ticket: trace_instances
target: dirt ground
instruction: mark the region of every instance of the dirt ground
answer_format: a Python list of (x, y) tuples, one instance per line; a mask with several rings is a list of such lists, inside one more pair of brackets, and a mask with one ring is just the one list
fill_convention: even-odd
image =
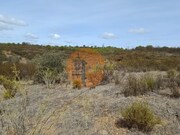
[[(94, 89), (89, 90), (88, 88), (84, 88), (80, 90), (73, 89), (60, 86), (56, 86), (56, 88), (48, 89), (43, 85), (24, 84), (28, 94), (28, 98), (26, 120), (26, 129), (29, 133), (36, 132), (40, 134), (49, 135), (142, 135), (146, 134), (155, 135), (180, 135), (180, 98), (171, 98), (168, 94), (168, 89), (163, 90), (159, 93), (148, 93), (147, 95), (135, 97), (125, 97), (122, 93), (122, 89), (121, 85), (117, 85), (111, 84), (106, 85), (98, 86)], [(116, 122), (122, 117), (120, 111), (132, 103), (137, 100), (147, 102), (154, 111), (156, 115), (160, 117), (163, 121), (161, 125), (156, 125), (154, 129), (150, 133), (145, 133), (138, 131), (135, 129), (128, 130), (128, 129), (116, 126)], [(17, 95), (17, 97), (1, 103), (1, 105), (7, 105), (12, 107), (17, 108), (20, 96)], [(4, 134), (3, 133), (3, 129), (0, 133)]]

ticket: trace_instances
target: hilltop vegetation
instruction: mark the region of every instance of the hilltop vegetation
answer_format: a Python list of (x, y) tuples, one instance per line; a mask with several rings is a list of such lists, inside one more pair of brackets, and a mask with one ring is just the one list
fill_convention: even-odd
[[(148, 71), (155, 70), (166, 71), (170, 69), (175, 69), (179, 70), (180, 68), (180, 48), (157, 47), (150, 46), (144, 47), (140, 46), (133, 49), (125, 49), (113, 47), (107, 46), (109, 47), (96, 47), (90, 46), (92, 47), (82, 46), (85, 48), (93, 48), (101, 54), (107, 59), (115, 63), (117, 69), (132, 71)], [(36, 64), (33, 64), (32, 60), (36, 59), (37, 57), (47, 53), (56, 53), (63, 52), (64, 56), (63, 55), (64, 59), (67, 59), (71, 53), (78, 49), (80, 47), (64, 46), (52, 46), (46, 45), (48, 46), (36, 45), (31, 45), (27, 43), (18, 44), (12, 43), (1, 43), (0, 46), (0, 75), (6, 75), (10, 76), (11, 74), (10, 70), (11, 71), (10, 67), (12, 66), (12, 63), (16, 63), (18, 68), (21, 72), (22, 74), (22, 69), (26, 69), (27, 75), (22, 75), (27, 77), (30, 76), (30, 79), (35, 72), (35, 68)]]

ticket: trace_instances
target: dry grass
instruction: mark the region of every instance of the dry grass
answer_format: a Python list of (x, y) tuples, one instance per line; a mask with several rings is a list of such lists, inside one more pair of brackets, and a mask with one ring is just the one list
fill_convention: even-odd
[(96, 133), (107, 135), (126, 135), (128, 134), (127, 129), (119, 127), (117, 128), (116, 122), (117, 118), (113, 116), (109, 115), (105, 116), (104, 116), (96, 118), (93, 129)]

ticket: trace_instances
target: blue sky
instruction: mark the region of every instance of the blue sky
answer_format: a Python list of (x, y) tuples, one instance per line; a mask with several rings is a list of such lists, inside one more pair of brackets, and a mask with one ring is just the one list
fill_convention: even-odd
[(169, 46), (180, 47), (180, 0), (139, 0), (0, 0), (0, 42), (29, 42), (37, 44), (68, 45), (96, 45), (101, 46), (104, 44), (105, 46), (109, 45), (119, 47), (130, 48), (139, 45), (147, 45), (151, 44), (157, 46)]

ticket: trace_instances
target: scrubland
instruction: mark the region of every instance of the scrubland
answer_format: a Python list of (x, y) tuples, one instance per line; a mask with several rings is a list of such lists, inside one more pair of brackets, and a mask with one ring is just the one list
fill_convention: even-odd
[[(100, 83), (92, 82), (94, 87), (83, 87), (80, 82), (76, 81), (72, 82), (68, 79), (68, 74), (66, 70), (66, 60), (72, 52), (77, 51), (79, 47), (58, 47), (31, 45), (23, 44), (18, 45), (10, 44), (0, 45), (0, 134), (5, 135), (117, 135), (144, 135), (148, 134), (153, 135), (180, 135), (180, 48), (155, 48), (151, 46), (143, 47), (140, 46), (131, 50), (109, 47), (101, 48), (91, 47), (102, 55), (106, 60), (101, 70), (103, 70), (103, 77)], [(93, 77), (98, 78), (98, 68), (95, 68)]]

